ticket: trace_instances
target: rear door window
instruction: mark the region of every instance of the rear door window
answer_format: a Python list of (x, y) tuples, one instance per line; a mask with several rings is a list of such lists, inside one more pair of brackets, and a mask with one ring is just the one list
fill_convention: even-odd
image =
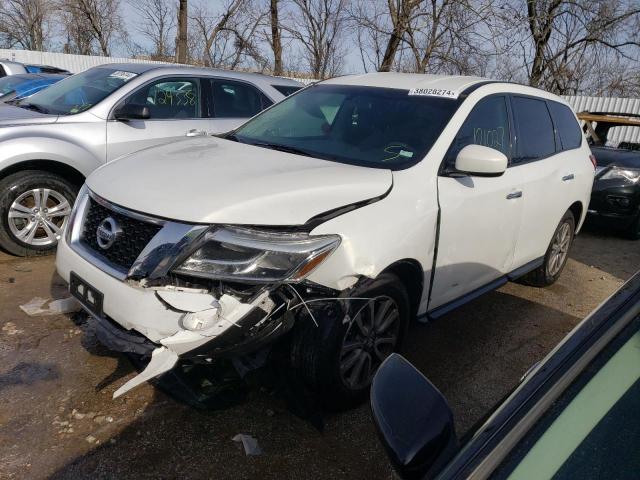
[(568, 150), (580, 147), (582, 142), (582, 133), (574, 114), (568, 106), (561, 104), (557, 102), (549, 101), (548, 105), (554, 120), (555, 127), (561, 143), (562, 150)]
[(455, 160), (459, 152), (465, 147), (472, 144), (486, 146), (500, 151), (508, 157), (510, 156), (510, 132), (506, 101), (505, 96), (492, 96), (479, 101), (473, 108), (457, 134), (447, 154), (446, 166), (451, 169), (455, 164)]
[(213, 102), (214, 118), (248, 118), (254, 116), (271, 103), (261, 92), (251, 85), (241, 82), (222, 80), (212, 80)]
[(516, 130), (516, 153), (513, 160), (513, 164), (524, 163), (542, 159), (554, 154), (556, 150), (554, 129), (550, 114), (545, 101), (528, 97), (514, 96), (512, 101), (514, 121)]

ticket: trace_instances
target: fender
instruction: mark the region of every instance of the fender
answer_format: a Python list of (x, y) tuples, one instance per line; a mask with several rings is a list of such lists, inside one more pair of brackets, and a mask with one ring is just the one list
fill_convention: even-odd
[(8, 139), (1, 141), (2, 151), (2, 158), (0, 158), (0, 175), (3, 170), (21, 163), (36, 160), (57, 162), (68, 166), (78, 171), (86, 177), (94, 170), (104, 163), (104, 156), (100, 158), (87, 149), (68, 141), (56, 138), (37, 136), (28, 136)]

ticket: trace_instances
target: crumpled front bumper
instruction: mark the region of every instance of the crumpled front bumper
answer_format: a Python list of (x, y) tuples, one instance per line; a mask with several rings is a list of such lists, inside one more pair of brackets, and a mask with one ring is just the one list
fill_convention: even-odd
[[(99, 290), (103, 295), (103, 318), (94, 318), (98, 338), (107, 346), (115, 350), (140, 354), (151, 354), (151, 360), (145, 370), (114, 392), (114, 398), (136, 386), (173, 368), (180, 358), (211, 357), (253, 351), (281, 334), (287, 329), (281, 318), (270, 315), (275, 306), (267, 290), (258, 295), (250, 302), (244, 303), (232, 296), (224, 294), (219, 299), (207, 292), (182, 290), (170, 287), (142, 287), (136, 282), (114, 278), (83, 258), (71, 248), (65, 238), (60, 238), (56, 262), (58, 273), (69, 283), (72, 272), (88, 284)], [(191, 331), (182, 326), (188, 315), (215, 315), (216, 323), (202, 332)]]

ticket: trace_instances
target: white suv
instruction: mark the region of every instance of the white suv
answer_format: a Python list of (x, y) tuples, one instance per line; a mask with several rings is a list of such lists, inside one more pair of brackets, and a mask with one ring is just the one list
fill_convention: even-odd
[(208, 137), (150, 149), (106, 165), (90, 176), (77, 201), (66, 236), (58, 248), (57, 269), (96, 321), (100, 340), (114, 349), (150, 357), (147, 369), (116, 391), (117, 395), (184, 362), (213, 362), (222, 357), (244, 358), (286, 335), (291, 367), (330, 407), (348, 407), (361, 399), (382, 359), (399, 347), (411, 320), (436, 319), (450, 310), (512, 279), (538, 286), (552, 285), (563, 269), (574, 234), (584, 219), (594, 176), (591, 154), (574, 114), (562, 99), (537, 89), (479, 78), (383, 73), (338, 78), (313, 85), (277, 104), (222, 138)]

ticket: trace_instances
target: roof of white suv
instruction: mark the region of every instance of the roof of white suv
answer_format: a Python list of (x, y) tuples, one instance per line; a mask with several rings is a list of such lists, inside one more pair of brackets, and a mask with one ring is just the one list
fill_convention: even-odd
[(403, 89), (445, 89), (459, 93), (463, 91), (467, 88), (475, 84), (490, 81), (486, 78), (471, 76), (459, 76), (407, 73), (385, 72), (377, 72), (358, 75), (353, 75), (338, 77), (328, 80), (322, 83), (329, 84), (354, 85), (376, 87), (381, 87)]

